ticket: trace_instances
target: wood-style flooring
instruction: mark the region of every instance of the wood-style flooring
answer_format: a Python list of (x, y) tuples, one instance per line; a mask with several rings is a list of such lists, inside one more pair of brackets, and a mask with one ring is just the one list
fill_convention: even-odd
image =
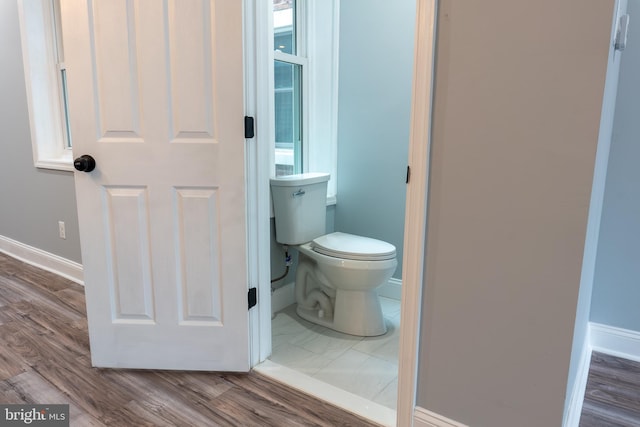
[(580, 427), (625, 427), (640, 426), (640, 363), (600, 353), (593, 352), (591, 360), (587, 385), (580, 422)]
[(247, 374), (96, 369), (91, 367), (83, 288), (60, 277), (0, 254), (0, 403), (69, 404), (71, 426), (305, 426), (371, 426), (375, 425), (305, 394), (286, 387), (256, 373)]

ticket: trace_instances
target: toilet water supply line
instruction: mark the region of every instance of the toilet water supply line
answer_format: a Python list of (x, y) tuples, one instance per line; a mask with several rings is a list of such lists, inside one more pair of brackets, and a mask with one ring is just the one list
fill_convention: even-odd
[[(307, 284), (308, 276), (311, 272), (311, 268), (305, 264), (298, 266), (298, 273), (303, 279), (301, 284), (295, 286), (296, 300), (300, 304), (309, 308), (313, 309), (319, 306), (318, 313), (318, 318), (333, 317), (333, 308), (330, 299), (325, 293), (318, 289), (313, 289), (307, 295)], [(292, 259), (288, 251), (288, 245), (282, 245), (285, 252), (285, 272), (280, 276), (271, 280), (272, 284), (278, 281), (286, 277), (292, 264)], [(327, 280), (323, 275), (317, 279), (326, 281)], [(271, 290), (272, 293), (277, 289), (272, 285)]]
[[(292, 265), (292, 259), (288, 252), (288, 245), (283, 245), (283, 248), (285, 252), (285, 268), (286, 266), (284, 273), (280, 276), (276, 278), (271, 280), (271, 283), (277, 282), (287, 276), (288, 273), (291, 265)], [(271, 289), (271, 293), (275, 291), (275, 289), (272, 285)]]

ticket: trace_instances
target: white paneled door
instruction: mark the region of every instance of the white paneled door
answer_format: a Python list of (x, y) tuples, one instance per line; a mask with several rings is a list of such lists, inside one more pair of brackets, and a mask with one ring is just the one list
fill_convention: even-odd
[(62, 20), (74, 156), (91, 155), (97, 164), (92, 172), (75, 172), (92, 361), (98, 367), (244, 371), (249, 370), (243, 115), (242, 8), (241, 0), (62, 0)]

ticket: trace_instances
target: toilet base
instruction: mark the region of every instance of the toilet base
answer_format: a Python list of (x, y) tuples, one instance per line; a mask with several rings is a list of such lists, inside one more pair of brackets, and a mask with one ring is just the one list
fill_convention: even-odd
[(333, 317), (320, 317), (319, 309), (309, 309), (298, 305), (296, 309), (297, 314), (302, 318), (313, 323), (344, 333), (357, 336), (377, 336), (385, 334), (387, 329), (377, 293), (369, 291), (358, 291), (336, 290), (336, 295), (335, 300)]

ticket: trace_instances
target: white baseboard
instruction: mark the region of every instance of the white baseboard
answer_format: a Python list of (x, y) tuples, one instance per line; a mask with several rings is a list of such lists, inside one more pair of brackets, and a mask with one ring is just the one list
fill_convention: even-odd
[(400, 279), (390, 278), (388, 283), (382, 286), (378, 290), (378, 295), (384, 297), (400, 301), (401, 299), (401, 288), (402, 282)]
[(415, 427), (468, 427), (468, 426), (450, 419), (421, 407), (417, 406), (414, 410), (414, 414), (413, 425)]
[(615, 327), (592, 322), (590, 322), (588, 328), (588, 333), (587, 342), (581, 358), (576, 380), (573, 386), (569, 403), (569, 409), (563, 427), (578, 427), (587, 383), (592, 352), (594, 351), (626, 359), (640, 362), (640, 332)]
[(591, 346), (594, 351), (603, 353), (626, 359), (640, 362), (640, 332), (615, 327), (596, 323), (590, 322), (590, 336)]
[(566, 414), (566, 418), (563, 423), (563, 427), (578, 427), (582, 411), (583, 402), (587, 384), (592, 350), (590, 343), (590, 326), (588, 327), (585, 347), (581, 355), (575, 381), (572, 387), (570, 398), (568, 404), (568, 409)]
[(26, 263), (58, 275), (84, 286), (83, 275), (83, 268), (81, 264), (64, 258), (14, 240), (4, 236), (0, 236), (0, 252)]
[(294, 282), (290, 282), (285, 285), (274, 290), (271, 294), (271, 299), (272, 315), (277, 312), (295, 303)]

